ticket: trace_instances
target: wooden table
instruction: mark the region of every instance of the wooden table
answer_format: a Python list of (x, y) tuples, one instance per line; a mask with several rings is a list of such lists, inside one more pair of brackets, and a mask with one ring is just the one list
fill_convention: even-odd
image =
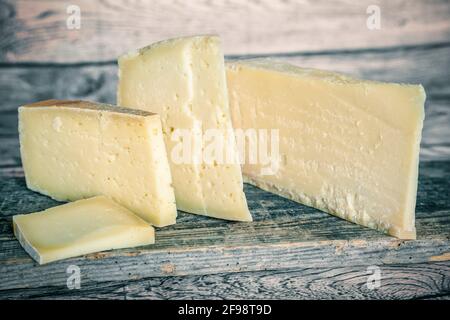
[[(24, 251), (12, 233), (11, 216), (18, 213), (31, 212), (58, 205), (54, 200), (26, 189), (22, 170), (18, 168), (1, 170), (0, 200), (1, 208), (0, 231), (0, 298), (253, 298), (407, 298), (450, 297), (450, 161), (428, 161), (421, 164), (416, 219), (418, 239), (414, 241), (403, 241), (351, 223), (250, 186), (244, 187), (255, 222), (251, 223), (234, 223), (179, 212), (178, 224), (157, 230), (156, 245), (138, 248), (103, 252), (41, 266), (37, 265)], [(81, 271), (81, 289), (67, 289), (67, 267), (77, 265)], [(381, 287), (375, 290), (369, 290), (367, 283), (372, 266), (379, 266), (381, 273)]]
[[(0, 16), (0, 138), (0, 298), (128, 299), (141, 298), (192, 298), (345, 299), (373, 298), (402, 299), (416, 298), (425, 299), (450, 299), (450, 42), (450, 4), (446, 1), (416, 1), (406, 8), (402, 1), (378, 0), (383, 14), (383, 28), (377, 32), (365, 28), (366, 8), (372, 1), (353, 2), (342, 0), (332, 4), (327, 1), (308, 2), (263, 0), (226, 6), (225, 2), (200, 1), (189, 8), (177, 1), (139, 2), (135, 7), (118, 0), (112, 6), (106, 0), (94, 6), (87, 0), (69, 1), (79, 5), (85, 17), (80, 31), (68, 31), (63, 22), (67, 16), (63, 2), (37, 0), (32, 2), (24, 1), (0, 1), (0, 9), (7, 13)], [(304, 66), (335, 70), (370, 79), (422, 83), (427, 91), (426, 119), (423, 134), (416, 216), (418, 240), (403, 241), (354, 224), (247, 185), (245, 189), (254, 223), (233, 223), (179, 212), (178, 224), (157, 230), (155, 245), (133, 249), (109, 251), (40, 266), (26, 254), (12, 234), (11, 215), (37, 211), (56, 205), (55, 201), (26, 189), (20, 161), (17, 133), (17, 107), (22, 104), (49, 98), (86, 99), (114, 103), (117, 79), (116, 56), (122, 52), (174, 34), (218, 32), (224, 37), (229, 59), (244, 55), (274, 55), (279, 59)], [(78, 266), (81, 273), (80, 289), (68, 289), (68, 266)], [(380, 287), (373, 289), (366, 284), (375, 270), (380, 270)], [(162, 31), (158, 22), (171, 7), (175, 7)], [(232, 28), (230, 22), (234, 16), (248, 22)], [(338, 37), (331, 30), (344, 30)]]

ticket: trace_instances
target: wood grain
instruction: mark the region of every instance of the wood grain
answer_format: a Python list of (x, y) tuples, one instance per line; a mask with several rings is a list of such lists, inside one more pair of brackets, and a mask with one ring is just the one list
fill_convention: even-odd
[(446, 262), (450, 249), (450, 198), (441, 196), (448, 193), (450, 173), (450, 162), (422, 162), (420, 169), (420, 179), (416, 212), (416, 225), (418, 232), (418, 241), (405, 241), (396, 239), (348, 222), (247, 185), (245, 189), (250, 209), (255, 221), (251, 223), (234, 223), (181, 213), (176, 225), (157, 230), (155, 245), (138, 248), (108, 251), (39, 266), (25, 253), (12, 234), (11, 218), (14, 214), (31, 212), (57, 205), (55, 201), (26, 189), (25, 181), (17, 170), (12, 175), (10, 170), (1, 169), (0, 200), (0, 228), (1, 232), (0, 247), (0, 272), (2, 276), (0, 291), (45, 286), (60, 286), (67, 280), (66, 269), (69, 265), (78, 265), (93, 283), (137, 280), (153, 277), (198, 275), (254, 271), (295, 269), (352, 267), (372, 265), (391, 265), (436, 262)]
[[(17, 168), (19, 164), (21, 165), (20, 153), (19, 146), (19, 140), (15, 133), (15, 137), (0, 137), (0, 168)], [(23, 169), (19, 168), (22, 173), (23, 174), (22, 170)], [(2, 172), (5, 174), (5, 171)]]
[[(437, 99), (426, 102), (426, 115), (424, 123), (420, 153), (420, 161), (443, 161), (450, 160), (450, 99)], [(20, 159), (19, 144), (17, 134), (17, 111), (12, 111), (0, 113), (0, 167), (16, 167), (21, 165)], [(108, 99), (102, 99), (103, 102), (113, 102)], [(70, 96), (66, 98), (74, 98)]]
[[(168, 0), (146, 1), (108, 0), (96, 1), (82, 0), (60, 1), (38, 0), (1, 0), (0, 5), (0, 62), (74, 62), (113, 61), (122, 53), (162, 39), (184, 35), (215, 33), (223, 36), (226, 54), (266, 54), (305, 51), (320, 51), (412, 46), (448, 42), (450, 38), (450, 2), (443, 0), (421, 0), (417, 1), (397, 0), (365, 0), (361, 1), (339, 0), (302, 1), (298, 0), (253, 0), (249, 1), (231, 0), (211, 1), (207, 0), (187, 1)], [(81, 10), (81, 29), (69, 30), (65, 23), (69, 16), (66, 11), (69, 4), (79, 6)], [(368, 5), (378, 5), (381, 11), (381, 30), (369, 30), (366, 23), (368, 16), (367, 11)]]
[(0, 117), (4, 118), (5, 112), (10, 112), (16, 114), (18, 106), (28, 103), (48, 99), (53, 97), (68, 98), (77, 98), (102, 102), (115, 102), (115, 94), (117, 83), (117, 67), (114, 65), (99, 66), (79, 66), (63, 67), (45, 66), (0, 68), (0, 95), (3, 99), (0, 102)]
[(365, 267), (309, 268), (310, 269), (266, 271), (234, 273), (183, 277), (159, 277), (128, 281), (93, 282), (87, 273), (81, 272), (81, 289), (69, 290), (64, 283), (53, 286), (41, 286), (29, 288), (5, 290), (0, 291), (0, 299), (158, 299), (295, 299), (436, 299), (450, 295), (450, 262), (403, 265), (380, 266), (381, 276), (380, 287), (375, 289), (369, 289), (367, 285), (368, 276), (372, 273)]
[[(301, 66), (333, 70), (368, 79), (399, 82), (422, 83), (427, 91), (426, 117), (423, 133), (421, 160), (444, 160), (450, 158), (450, 75), (448, 71), (450, 67), (450, 46), (442, 45), (429, 48), (417, 48), (409, 50), (388, 50), (353, 53), (352, 52), (314, 55), (280, 55), (273, 58)], [(117, 83), (117, 68), (115, 64), (105, 64), (65, 66), (45, 65), (10, 66), (2, 68), (0, 74), (0, 94), (3, 98), (0, 102), (0, 136), (14, 137), (17, 133), (17, 107), (23, 104), (51, 98), (70, 99), (83, 99), (111, 103), (115, 103), (115, 94)], [(7, 148), (5, 155), (0, 162), (13, 164), (11, 157), (17, 160), (17, 149)], [(15, 142), (7, 141), (8, 145)]]
[[(117, 299), (243, 299), (423, 299), (450, 298), (450, 97), (450, 1), (365, 0), (356, 2), (348, 0), (288, 0), (152, 1), (104, 0), (100, 1), (0, 0), (0, 149), (0, 298)], [(117, 80), (116, 57), (124, 52), (165, 38), (200, 33), (218, 33), (224, 39), (224, 48), (228, 59), (270, 56), (302, 66), (333, 70), (368, 79), (424, 84), (428, 96), (423, 134), (416, 216), (418, 241), (402, 241), (351, 223), (247, 185), (245, 189), (250, 209), (255, 220), (251, 223), (233, 223), (179, 212), (178, 224), (157, 230), (157, 244), (147, 247), (108, 251), (39, 266), (27, 255), (13, 236), (10, 217), (15, 214), (39, 211), (59, 203), (27, 189), (20, 160), (17, 132), (17, 107), (22, 104), (50, 98), (81, 99), (114, 103)], [(81, 30), (69, 30), (66, 26), (68, 4), (80, 6), (81, 12)], [(371, 30), (366, 27), (367, 7), (374, 4), (381, 8), (381, 30)], [(74, 264), (81, 268), (81, 290), (66, 289), (67, 267)], [(367, 289), (367, 266), (378, 265), (382, 272), (381, 288), (374, 290)]]
[[(315, 55), (278, 55), (271, 58), (285, 61), (299, 66), (329, 70), (345, 73), (356, 77), (374, 80), (410, 83), (420, 83), (424, 85), (429, 99), (436, 98), (450, 98), (450, 44), (426, 48), (418, 48), (407, 50), (388, 50), (354, 53), (350, 52)], [(46, 65), (35, 64), (20, 66), (11, 65), (0, 68), (0, 96), (4, 99), (0, 100), (0, 112), (7, 111), (15, 111), (18, 105), (50, 98), (79, 98), (114, 103), (116, 94), (117, 78), (117, 67), (115, 63), (57, 66), (52, 64)]]
[[(426, 115), (422, 135), (422, 139), (420, 153), (420, 161), (445, 161), (450, 160), (450, 100), (436, 100), (434, 101), (428, 101), (426, 105)], [(17, 134), (17, 112), (12, 111), (7, 113), (0, 113), (0, 167), (16, 167), (21, 165), (20, 159), (19, 144)]]

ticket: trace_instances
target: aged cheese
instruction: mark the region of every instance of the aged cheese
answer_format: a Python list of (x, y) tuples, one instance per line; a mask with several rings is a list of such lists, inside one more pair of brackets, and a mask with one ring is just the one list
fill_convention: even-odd
[[(243, 188), (242, 176), (229, 110), (223, 57), (218, 36), (198, 36), (164, 41), (125, 55), (119, 59), (119, 72), (118, 105), (155, 112), (161, 115), (164, 134), (170, 161), (177, 205), (183, 211), (230, 220), (247, 221), (251, 220)], [(224, 141), (229, 142), (226, 149), (227, 159), (217, 154), (213, 154), (205, 161), (205, 150), (204, 137), (215, 130), (219, 131)], [(187, 157), (188, 161), (174, 161), (175, 151), (180, 141), (175, 136), (179, 130), (187, 130), (193, 135), (192, 155)]]
[(245, 163), (243, 169), (246, 180), (264, 189), (362, 225), (383, 231), (400, 238), (410, 239), (415, 238), (415, 206), (418, 175), (419, 148), (424, 114), (425, 93), (422, 86), (362, 81), (329, 72), (300, 68), (266, 59), (257, 59), (248, 61), (238, 61), (227, 64), (227, 76), (232, 117), (234, 126), (241, 129), (279, 129), (278, 167), (274, 174), (268, 175), (261, 174), (261, 164)]
[(171, 175), (163, 138), (160, 119), (158, 115), (142, 111), (120, 108), (113, 106), (80, 101), (66, 101), (50, 100), (24, 106), (19, 108), (19, 129), (22, 161), (28, 188), (61, 201), (71, 201), (98, 195), (106, 195), (135, 213), (148, 222), (159, 227), (174, 224), (176, 219), (176, 210), (174, 193), (171, 183)]
[(154, 229), (138, 216), (104, 196), (98, 196), (88, 199), (80, 200), (48, 209), (40, 212), (13, 216), (13, 222), (14, 234), (30, 256), (40, 264), (100, 251), (146, 245), (154, 243)]

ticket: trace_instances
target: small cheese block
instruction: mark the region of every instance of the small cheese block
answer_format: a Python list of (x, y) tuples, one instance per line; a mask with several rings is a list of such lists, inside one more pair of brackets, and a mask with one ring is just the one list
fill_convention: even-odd
[(14, 234), (28, 254), (40, 264), (43, 264), (63, 259), (111, 249), (125, 248), (146, 245), (154, 243), (154, 228), (130, 211), (104, 196), (98, 196), (88, 199), (80, 200), (48, 209), (40, 212), (13, 216), (13, 222)]
[(422, 86), (375, 82), (359, 80), (335, 73), (301, 68), (268, 59), (229, 62), (227, 66), (227, 75), (231, 108), (234, 127), (241, 129), (277, 129), (279, 134), (277, 168), (273, 174), (265, 175), (260, 164), (246, 163), (242, 169), (247, 181), (261, 188), (365, 226), (386, 232), (391, 235), (405, 239), (416, 238), (415, 221), (415, 208), (418, 177), (418, 167), (421, 133), (424, 117), (425, 92)]
[[(183, 211), (225, 219), (241, 221), (252, 221), (244, 195), (241, 169), (228, 105), (224, 61), (219, 38), (215, 36), (196, 36), (163, 41), (125, 55), (119, 58), (119, 72), (118, 105), (159, 113), (161, 117), (165, 140), (169, 156), (176, 197), (177, 207)], [(228, 145), (225, 151), (227, 159), (218, 152), (206, 155), (206, 147), (202, 139), (215, 130)], [(187, 156), (188, 161), (175, 160), (174, 157), (179, 145), (180, 139), (176, 138), (177, 131), (186, 130), (190, 132), (192, 140), (191, 155)], [(195, 150), (202, 150), (198, 154)]]
[(19, 126), (21, 154), (27, 185), (30, 189), (42, 193), (60, 201), (72, 201), (104, 194), (132, 211), (151, 224), (160, 227), (176, 223), (177, 214), (174, 193), (171, 183), (171, 175), (163, 138), (160, 119), (156, 114), (108, 105), (81, 101), (67, 101), (50, 100), (19, 107)]

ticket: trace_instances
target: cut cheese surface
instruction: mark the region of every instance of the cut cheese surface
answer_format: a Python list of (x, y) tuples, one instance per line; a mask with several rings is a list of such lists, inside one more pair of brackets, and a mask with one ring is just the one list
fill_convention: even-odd
[(41, 264), (100, 251), (154, 244), (154, 229), (143, 220), (128, 210), (103, 195), (93, 198), (81, 200), (51, 208), (40, 212), (13, 216), (13, 225), (15, 235), (21, 244), (34, 260)]
[[(160, 113), (168, 153), (171, 164), (171, 169), (178, 208), (183, 211), (225, 219), (241, 221), (251, 221), (251, 216), (248, 209), (243, 188), (242, 175), (229, 110), (223, 56), (219, 38), (214, 36), (197, 36), (163, 41), (123, 56), (119, 60), (119, 72), (118, 105)], [(229, 161), (223, 161), (215, 154), (207, 161), (203, 161), (205, 146), (202, 142), (209, 129), (220, 131), (224, 140), (231, 142), (226, 150)], [(192, 149), (192, 155), (188, 157), (189, 161), (175, 161), (173, 157), (181, 140), (173, 137), (180, 130), (188, 130), (195, 138)], [(193, 150), (200, 145), (200, 155)]]
[(30, 189), (42, 193), (60, 201), (71, 201), (105, 194), (153, 225), (161, 227), (175, 223), (177, 213), (175, 203), (174, 191), (171, 185), (171, 175), (163, 138), (159, 115), (141, 111), (81, 101), (66, 101), (50, 100), (24, 106), (19, 108), (19, 128), (22, 159), (27, 185)]
[(227, 76), (233, 124), (238, 129), (276, 129), (279, 133), (278, 170), (272, 175), (261, 175), (261, 165), (244, 163), (243, 172), (247, 181), (261, 188), (365, 226), (386, 232), (399, 238), (412, 239), (416, 237), (415, 224), (415, 207), (418, 177), (418, 164), (421, 133), (423, 123), (425, 94), (422, 86), (363, 81), (334, 73), (297, 67), (287, 64), (266, 59), (257, 59), (231, 62), (227, 64)]

